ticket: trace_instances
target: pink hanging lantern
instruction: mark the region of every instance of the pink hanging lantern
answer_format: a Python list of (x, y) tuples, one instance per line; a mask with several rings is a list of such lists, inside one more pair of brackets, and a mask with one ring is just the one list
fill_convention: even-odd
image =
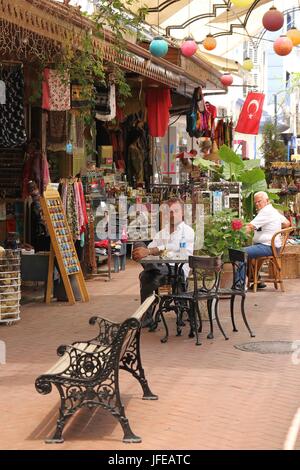
[(192, 38), (188, 37), (190, 38), (186, 38), (186, 40), (182, 43), (181, 48), (181, 53), (186, 57), (190, 57), (194, 55), (197, 50), (198, 47), (196, 42)]
[(232, 85), (233, 81), (233, 78), (231, 74), (229, 73), (224, 73), (220, 78), (221, 83), (226, 86), (228, 86)]
[(274, 7), (271, 7), (268, 12), (265, 13), (262, 19), (263, 26), (264, 26), (266, 30), (271, 31), (276, 31), (282, 28), (284, 21), (284, 15)]
[(281, 56), (285, 56), (289, 54), (292, 51), (293, 47), (293, 42), (287, 36), (283, 35), (279, 37), (278, 37), (273, 44), (273, 48), (276, 54)]

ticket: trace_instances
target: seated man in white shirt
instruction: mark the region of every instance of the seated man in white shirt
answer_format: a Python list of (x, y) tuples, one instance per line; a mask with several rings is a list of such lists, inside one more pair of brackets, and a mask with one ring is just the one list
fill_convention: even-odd
[[(165, 249), (174, 253), (179, 252), (180, 246), (180, 241), (184, 238), (186, 245), (186, 257), (193, 255), (194, 243), (194, 230), (183, 221), (183, 203), (178, 199), (174, 198), (167, 202), (170, 210), (170, 219), (169, 224), (156, 234), (153, 240), (148, 246), (141, 242), (136, 243), (133, 250), (132, 256), (135, 261), (139, 261), (144, 258), (150, 255), (159, 255), (161, 251)], [(148, 264), (144, 266), (144, 270), (140, 275), (140, 293), (142, 302), (156, 290), (160, 286), (166, 284), (169, 271), (165, 264), (157, 264)], [(144, 326), (150, 325), (152, 321), (152, 309), (145, 317)], [(189, 270), (187, 262), (183, 267), (184, 278), (180, 281), (185, 282), (188, 276)], [(173, 273), (175, 267), (171, 266)]]
[[(287, 228), (290, 226), (290, 222), (272, 206), (266, 192), (261, 191), (254, 195), (254, 202), (257, 212), (258, 212), (256, 216), (247, 226), (247, 232), (250, 233), (254, 230), (253, 245), (245, 248), (245, 250), (248, 254), (249, 259), (257, 258), (263, 256), (272, 256), (271, 240), (274, 234), (283, 228)], [(275, 238), (275, 247), (280, 248), (281, 244), (280, 236)], [(267, 286), (264, 283), (259, 283), (257, 288), (263, 288)]]

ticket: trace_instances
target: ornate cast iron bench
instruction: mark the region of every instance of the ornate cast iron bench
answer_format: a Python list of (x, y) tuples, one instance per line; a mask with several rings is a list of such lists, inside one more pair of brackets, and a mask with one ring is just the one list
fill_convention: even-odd
[(121, 325), (100, 317), (92, 317), (89, 322), (92, 325), (98, 324), (100, 334), (91, 340), (73, 343), (72, 345), (63, 345), (58, 348), (57, 353), (61, 357), (55, 365), (44, 374), (37, 378), (35, 384), (37, 391), (42, 394), (47, 394), (51, 392), (53, 384), (57, 387), (61, 401), (56, 430), (53, 437), (44, 442), (49, 443), (64, 443), (62, 433), (67, 420), (79, 409), (83, 407), (93, 408), (99, 406), (111, 412), (113, 416), (119, 420), (124, 433), (123, 442), (132, 443), (138, 443), (142, 440), (132, 432), (121, 399), (119, 387), (119, 369), (124, 370), (131, 373), (139, 382), (143, 391), (143, 400), (158, 400), (157, 396), (152, 393), (148, 385), (141, 362), (140, 349), (140, 335), (142, 318), (146, 311), (152, 304), (155, 299), (154, 294), (143, 302), (132, 316), (128, 317)]

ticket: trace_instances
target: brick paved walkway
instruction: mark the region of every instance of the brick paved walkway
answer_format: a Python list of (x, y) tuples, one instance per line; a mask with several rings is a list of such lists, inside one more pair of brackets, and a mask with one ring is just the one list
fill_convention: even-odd
[[(276, 292), (270, 288), (247, 296), (248, 319), (256, 333), (256, 338), (251, 340), (240, 318), (237, 316), (240, 331), (234, 335), (231, 331), (226, 301), (221, 303), (221, 314), (224, 326), (230, 337), (226, 342), (216, 328), (215, 340), (208, 340), (202, 334), (202, 346), (197, 347), (184, 330), (183, 337), (176, 337), (173, 316), (167, 317), (171, 328), (169, 343), (161, 344), (162, 329), (152, 334), (143, 329), (142, 342), (143, 363), (151, 389), (160, 396), (158, 401), (142, 401), (139, 384), (124, 372), (121, 376), (121, 389), (127, 415), (134, 432), (142, 437), (142, 444), (126, 445), (122, 443), (122, 432), (119, 423), (103, 410), (82, 410), (69, 422), (64, 435), (66, 440), (63, 445), (46, 446), (43, 440), (53, 432), (59, 403), (57, 391), (43, 397), (35, 391), (34, 383), (37, 376), (46, 371), (57, 359), (56, 346), (93, 336), (93, 328), (87, 324), (91, 314), (100, 314), (119, 321), (134, 310), (139, 302), (137, 278), (139, 267), (129, 262), (125, 271), (114, 275), (110, 284), (102, 279), (90, 281), (88, 285), (92, 300), (87, 304), (78, 303), (74, 306), (56, 303), (47, 306), (42, 303), (33, 303), (22, 308), (22, 320), (17, 326), (0, 326), (0, 338), (7, 343), (7, 364), (0, 366), (0, 405), (1, 427), (0, 448), (5, 449), (127, 449), (282, 449), (294, 416), (300, 406), (300, 365), (294, 365), (289, 354), (262, 354), (239, 351), (233, 345), (257, 340), (300, 340), (299, 280), (286, 282), (286, 293)], [(294, 445), (300, 450), (300, 435)], [(208, 326), (206, 321), (203, 328), (206, 334)]]

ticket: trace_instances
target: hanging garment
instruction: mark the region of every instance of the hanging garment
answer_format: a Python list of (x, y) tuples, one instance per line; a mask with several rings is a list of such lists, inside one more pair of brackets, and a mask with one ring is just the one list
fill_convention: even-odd
[(70, 97), (70, 86), (68, 76), (62, 77), (62, 75), (59, 71), (46, 68), (44, 69), (42, 89), (42, 108), (51, 111), (64, 111), (69, 110), (71, 106)]
[(99, 120), (104, 121), (109, 121), (113, 120), (116, 116), (116, 93), (115, 84), (111, 84), (107, 87), (103, 86), (96, 86), (96, 92), (97, 90), (95, 109), (96, 113), (95, 117)]
[(170, 89), (166, 88), (148, 88), (146, 94), (146, 104), (148, 111), (148, 116), (149, 134), (153, 137), (163, 137), (166, 133), (169, 123), (169, 110), (172, 105), (170, 93)]
[(186, 115), (187, 123), (187, 131), (190, 137), (194, 137), (198, 138), (202, 136), (211, 137), (211, 115), (208, 110), (205, 104), (203, 95), (201, 87), (195, 88), (191, 102), (191, 106), (189, 110)]
[(23, 71), (21, 67), (14, 68), (2, 69), (0, 71), (0, 79), (4, 81), (6, 89), (6, 104), (0, 104), (0, 147), (8, 148), (9, 147), (14, 147), (23, 145), (27, 140), (25, 128), (23, 96), (24, 92), (24, 82)]
[(128, 162), (129, 166), (128, 171), (131, 181), (133, 177), (136, 179), (136, 184), (143, 184), (144, 182), (144, 157), (142, 149), (137, 145), (139, 144), (133, 144), (129, 146), (128, 151)]
[(60, 144), (64, 147), (66, 143), (67, 139), (67, 126), (66, 111), (51, 111), (48, 116), (48, 129), (47, 144)]

